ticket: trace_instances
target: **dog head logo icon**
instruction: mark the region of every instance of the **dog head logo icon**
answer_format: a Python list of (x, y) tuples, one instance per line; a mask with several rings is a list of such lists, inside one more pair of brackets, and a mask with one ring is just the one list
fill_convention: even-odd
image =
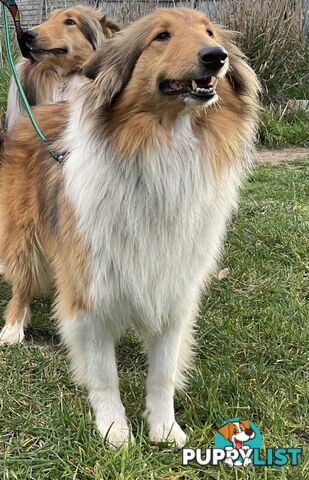
[(230, 441), (235, 449), (239, 450), (244, 446), (245, 442), (254, 438), (255, 437), (255, 433), (251, 427), (248, 420), (240, 420), (236, 422), (229, 422), (218, 429), (218, 431), (225, 439)]
[(227, 466), (249, 466), (252, 462), (249, 454), (252, 448), (260, 448), (261, 444), (261, 435), (258, 429), (253, 423), (246, 419), (235, 418), (224, 423), (217, 431), (215, 438), (216, 448), (224, 448), (229, 454), (228, 458), (226, 458), (225, 462)]

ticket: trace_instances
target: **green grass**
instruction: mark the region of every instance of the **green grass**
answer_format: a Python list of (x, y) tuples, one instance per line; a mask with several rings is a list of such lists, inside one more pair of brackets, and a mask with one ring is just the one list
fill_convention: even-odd
[[(208, 293), (203, 296), (197, 330), (197, 354), (192, 380), (186, 393), (176, 395), (177, 418), (189, 435), (188, 445), (192, 447), (212, 447), (216, 428), (224, 421), (235, 416), (247, 417), (258, 425), (263, 435), (264, 446), (269, 447), (308, 447), (308, 370), (308, 331), (306, 325), (309, 315), (308, 295), (309, 279), (308, 263), (309, 185), (308, 161), (277, 166), (258, 166), (242, 193), (240, 210), (231, 225), (221, 266), (230, 269), (228, 277), (221, 281), (214, 279)], [(64, 351), (59, 345), (54, 325), (50, 319), (48, 302), (37, 301), (33, 304), (34, 322), (29, 335), (35, 340), (18, 347), (5, 347), (0, 350), (0, 472), (3, 479), (38, 480), (87, 479), (118, 480), (240, 479), (253, 480), (303, 480), (308, 478), (308, 448), (299, 467), (242, 469), (230, 471), (222, 467), (181, 467), (181, 453), (166, 445), (155, 446), (149, 443), (141, 419), (144, 403), (145, 359), (138, 341), (130, 334), (119, 347), (119, 363), (122, 397), (138, 443), (128, 451), (109, 452), (96, 432), (90, 415), (85, 393), (72, 384)], [(9, 295), (8, 287), (4, 283), (1, 287), (1, 312), (5, 308)]]
[[(8, 60), (4, 43), (4, 40), (1, 21), (0, 24), (0, 41), (2, 49), (2, 55), (3, 65), (0, 64), (0, 112), (2, 109), (2, 113), (4, 113), (6, 109), (7, 94), (10, 76), (11, 76), (9, 68)], [(20, 52), (17, 45), (13, 34), (12, 41), (12, 48), (14, 57), (17, 61), (20, 55)]]
[(10, 76), (8, 69), (6, 67), (4, 68), (0, 68), (0, 128), (1, 126), (1, 117), (4, 113), (6, 109), (7, 93), (8, 88), (8, 84)]
[(261, 112), (257, 143), (260, 148), (283, 148), (291, 146), (309, 146), (309, 111), (299, 110), (290, 111), (284, 114), (280, 108), (277, 108), (271, 111), (267, 110)]

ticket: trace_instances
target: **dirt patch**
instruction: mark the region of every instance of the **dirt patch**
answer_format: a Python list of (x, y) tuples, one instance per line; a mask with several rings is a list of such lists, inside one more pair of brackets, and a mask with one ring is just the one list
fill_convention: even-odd
[(289, 148), (277, 150), (261, 150), (256, 154), (255, 161), (259, 163), (270, 163), (276, 165), (282, 162), (288, 161), (292, 161), (300, 159), (309, 158), (309, 148), (299, 147), (292, 147), (294, 148)]

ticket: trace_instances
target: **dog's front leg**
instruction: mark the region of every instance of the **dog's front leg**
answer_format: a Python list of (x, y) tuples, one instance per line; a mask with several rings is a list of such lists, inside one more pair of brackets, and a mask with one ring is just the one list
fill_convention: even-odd
[(182, 330), (180, 326), (174, 324), (166, 327), (162, 333), (151, 336), (148, 340), (148, 348), (149, 370), (147, 380), (146, 416), (149, 428), (149, 436), (152, 441), (157, 442), (168, 440), (175, 443), (180, 449), (185, 443), (187, 437), (175, 420), (174, 403), (174, 394), (177, 381), (177, 377), (179, 354), (182, 336)]
[(65, 341), (68, 346), (77, 380), (87, 388), (91, 405), (95, 415), (96, 425), (100, 433), (104, 437), (111, 448), (117, 448), (128, 445), (129, 437), (134, 440), (130, 433), (125, 414), (125, 410), (120, 398), (119, 385), (115, 354), (115, 339), (110, 329), (103, 320), (87, 313), (77, 313), (74, 318), (61, 323), (61, 330)]

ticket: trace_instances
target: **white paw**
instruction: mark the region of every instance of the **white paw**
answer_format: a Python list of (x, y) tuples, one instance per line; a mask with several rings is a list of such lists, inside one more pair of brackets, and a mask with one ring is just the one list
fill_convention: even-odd
[(3, 275), (5, 272), (5, 265), (1, 263), (0, 264), (0, 275)]
[(0, 345), (9, 344), (7, 345), (12, 345), (17, 344), (22, 342), (24, 338), (24, 332), (23, 323), (14, 323), (16, 324), (11, 324), (5, 325), (2, 329), (0, 333)]
[(244, 467), (247, 467), (251, 465), (252, 464), (252, 460), (249, 458), (245, 458), (243, 464)]
[(175, 420), (173, 423), (169, 422), (165, 423), (166, 422), (161, 422), (154, 425), (150, 425), (149, 430), (149, 437), (151, 441), (158, 443), (158, 442), (167, 441), (175, 444), (176, 448), (181, 448), (185, 445), (186, 441), (186, 435)]
[(134, 444), (134, 437), (129, 428), (126, 421), (117, 422), (117, 421), (112, 422), (110, 421), (97, 421), (96, 423), (99, 431), (102, 436), (106, 441), (110, 449), (115, 450), (123, 447), (127, 448), (129, 444)]

